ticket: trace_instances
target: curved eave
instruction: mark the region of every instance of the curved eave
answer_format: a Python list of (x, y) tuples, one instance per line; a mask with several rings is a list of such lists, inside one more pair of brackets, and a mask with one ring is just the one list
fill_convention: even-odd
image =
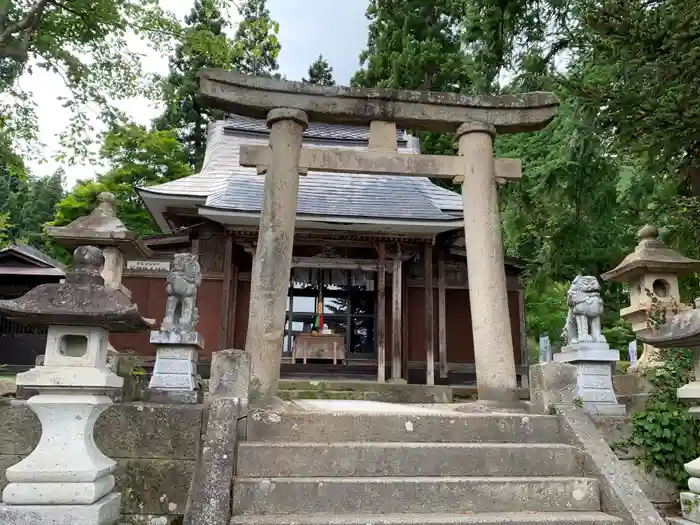
[(0, 266), (0, 276), (29, 277), (40, 277), (63, 278), (65, 277), (65, 272), (58, 268), (19, 267), (6, 267)]
[(204, 105), (248, 117), (265, 119), (269, 110), (280, 107), (291, 107), (305, 111), (312, 122), (367, 125), (374, 120), (389, 120), (404, 128), (440, 132), (454, 132), (463, 122), (474, 121), (492, 124), (499, 133), (534, 131), (545, 128), (558, 112), (559, 100), (553, 93), (541, 92), (499, 96), (477, 96), (451, 93), (321, 86), (292, 81), (250, 76), (218, 69), (204, 69), (199, 72), (200, 82), (199, 98)]
[(643, 342), (658, 348), (671, 348), (692, 347), (700, 345), (700, 311), (698, 309), (681, 312), (673, 316), (664, 324), (660, 326), (655, 330), (649, 329), (636, 333), (637, 338)]
[(172, 232), (172, 228), (164, 215), (168, 207), (182, 207), (196, 209), (197, 205), (202, 205), (206, 202), (207, 196), (181, 194), (163, 193), (151, 190), (147, 187), (140, 188), (136, 187), (135, 190), (137, 194), (145, 204), (146, 208), (162, 232), (167, 234)]
[[(433, 235), (463, 227), (463, 219), (458, 219), (441, 221), (427, 220), (408, 220), (384, 218), (324, 216), (320, 215), (298, 214), (296, 218), (296, 227), (311, 229), (337, 229), (346, 231), (367, 232), (382, 232), (411, 233), (425, 235)], [(199, 215), (222, 224), (249, 225), (259, 226), (260, 216), (259, 212), (226, 210), (205, 206), (199, 206)]]

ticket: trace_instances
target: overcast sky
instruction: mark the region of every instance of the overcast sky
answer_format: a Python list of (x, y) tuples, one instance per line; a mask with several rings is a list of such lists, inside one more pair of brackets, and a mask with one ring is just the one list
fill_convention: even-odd
[[(279, 59), (280, 72), (292, 80), (299, 80), (307, 74), (308, 67), (319, 54), (323, 54), (332, 66), (335, 79), (339, 84), (346, 84), (359, 66), (359, 54), (366, 44), (367, 34), (367, 21), (364, 14), (369, 0), (267, 0), (272, 17), (280, 24), (279, 39), (282, 47)], [(43, 71), (39, 71), (22, 79), (22, 86), (34, 92), (41, 129), (40, 138), (46, 163), (31, 161), (27, 162), (36, 175), (48, 175), (61, 165), (67, 173), (66, 186), (71, 188), (76, 180), (93, 177), (104, 168), (88, 165), (68, 166), (54, 160), (58, 150), (58, 135), (67, 125), (70, 113), (62, 107), (57, 98), (68, 94), (58, 77)], [(117, 104), (137, 122), (147, 125), (160, 109), (147, 100), (133, 99)], [(167, 58), (148, 53), (144, 62), (150, 72), (167, 73)], [(193, 2), (189, 0), (162, 0), (163, 5), (182, 17), (190, 10)]]

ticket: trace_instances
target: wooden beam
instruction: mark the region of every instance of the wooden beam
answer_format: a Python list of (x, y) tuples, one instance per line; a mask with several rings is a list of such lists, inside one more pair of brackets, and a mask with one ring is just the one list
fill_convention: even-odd
[(234, 241), (233, 236), (230, 232), (226, 232), (225, 239), (223, 269), (223, 278), (221, 304), (220, 327), (219, 346), (223, 348), (227, 348), (227, 342), (229, 338), (229, 324), (230, 302), (231, 285), (233, 266), (233, 249)]
[[(465, 162), (463, 157), (455, 156), (421, 155), (410, 153), (395, 153), (387, 151), (361, 151), (345, 149), (319, 148), (302, 148), (300, 159), (300, 168), (316, 171), (336, 173), (354, 173), (379, 175), (392, 174), (447, 179), (452, 180), (456, 177), (464, 175)], [(240, 165), (265, 169), (270, 163), (272, 155), (269, 145), (241, 145), (240, 150)], [(519, 159), (502, 158), (494, 160), (494, 178), (507, 180), (520, 179), (522, 175), (522, 165)]]
[(434, 385), (434, 320), (433, 313), (434, 305), (433, 282), (433, 249), (432, 244), (426, 243), (424, 247), (424, 268), (425, 318), (425, 335), (426, 357), (426, 385)]
[(315, 268), (321, 268), (344, 269), (351, 270), (355, 269), (367, 271), (377, 271), (378, 263), (376, 260), (363, 259), (312, 257), (292, 257), (292, 267)]
[(391, 379), (401, 379), (402, 357), (402, 266), (401, 258), (397, 256), (393, 262), (392, 291), (392, 358)]
[(377, 336), (377, 382), (384, 383), (386, 379), (386, 302), (386, 248), (384, 243), (379, 243), (377, 247), (378, 254), (377, 285), (377, 328), (376, 332)]
[(438, 262), (438, 344), (439, 366), (440, 378), (448, 378), (447, 355), (446, 311), (446, 296), (444, 260), (441, 253)]

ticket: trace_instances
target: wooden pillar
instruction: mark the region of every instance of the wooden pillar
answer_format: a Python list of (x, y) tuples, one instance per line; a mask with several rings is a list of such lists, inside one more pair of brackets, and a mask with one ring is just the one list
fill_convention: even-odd
[(440, 378), (448, 378), (447, 355), (446, 311), (446, 298), (445, 271), (443, 255), (442, 252), (438, 259), (438, 342), (439, 364)]
[(192, 240), (191, 245), (191, 254), (199, 256), (200, 254), (200, 242), (199, 238), (196, 238)]
[(223, 349), (228, 348), (229, 331), (230, 299), (233, 264), (233, 244), (234, 242), (233, 233), (226, 231), (224, 238), (224, 244), (223, 279), (221, 301), (220, 326), (219, 348)]
[(386, 248), (384, 243), (379, 243), (377, 248), (378, 252), (377, 292), (377, 313), (376, 317), (377, 321), (376, 333), (377, 341), (377, 381), (381, 383), (385, 382), (386, 377)]
[(408, 279), (403, 278), (402, 297), (402, 320), (406, 320), (406, 322), (402, 322), (401, 333), (402, 331), (402, 340), (401, 351), (402, 357), (401, 361), (402, 365), (402, 377), (407, 383), (409, 379), (409, 358), (410, 354), (409, 329), (409, 321), (411, 318), (409, 295)]
[(433, 313), (434, 305), (433, 278), (433, 248), (431, 243), (426, 243), (424, 247), (424, 282), (425, 304), (425, 336), (426, 358), (426, 385), (434, 385), (434, 317)]
[(401, 363), (402, 334), (402, 266), (400, 248), (396, 254), (393, 264), (392, 285), (392, 357), (391, 380), (401, 380), (402, 362)]
[(238, 293), (239, 271), (238, 265), (234, 263), (233, 266), (233, 272), (230, 297), (231, 297), (229, 304), (229, 325), (228, 334), (226, 342), (226, 348), (234, 348), (234, 342), (236, 323), (237, 297)]
[(525, 298), (525, 292), (523, 288), (518, 291), (520, 334), (520, 354), (521, 358), (520, 365), (525, 366), (526, 370), (525, 374), (521, 378), (521, 388), (527, 388), (529, 379), (529, 359), (527, 349), (527, 328), (526, 321)]

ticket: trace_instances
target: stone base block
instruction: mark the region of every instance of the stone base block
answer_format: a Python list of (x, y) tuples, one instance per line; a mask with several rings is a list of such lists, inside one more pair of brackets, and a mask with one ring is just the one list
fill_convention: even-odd
[(554, 354), (553, 359), (558, 362), (568, 362), (570, 363), (583, 361), (604, 362), (608, 362), (612, 363), (620, 360), (619, 351), (610, 349), (606, 343), (580, 343), (563, 347), (561, 352)]
[(537, 412), (547, 412), (554, 406), (560, 404), (570, 404), (576, 396), (577, 384), (577, 367), (570, 364), (552, 361), (529, 367), (530, 385), (530, 399), (533, 410)]
[[(196, 363), (198, 356), (197, 346), (189, 345), (174, 344), (172, 345), (162, 345), (158, 346), (154, 371), (149, 384), (149, 390), (183, 391), (192, 392), (197, 388), (196, 377)], [(170, 332), (152, 332), (152, 334), (170, 334)]]
[(93, 482), (77, 483), (66, 482), (62, 483), (9, 483), (3, 492), (3, 501), (8, 504), (15, 505), (35, 505), (39, 504), (64, 505), (89, 505), (108, 495), (115, 485), (115, 479), (113, 475), (107, 475)]
[(172, 404), (197, 404), (203, 402), (203, 393), (199, 390), (173, 390), (153, 389), (149, 388), (146, 392), (145, 401), (153, 403)]
[(564, 347), (570, 349), (554, 355), (555, 362), (568, 363), (576, 367), (576, 396), (582, 400), (585, 412), (595, 415), (624, 415), (626, 411), (624, 405), (618, 404), (612, 381), (612, 366), (619, 358), (619, 351), (600, 349), (582, 349), (580, 344)]
[(695, 523), (700, 523), (700, 495), (692, 492), (681, 492), (680, 497), (681, 506), (682, 510), (682, 514), (685, 519)]
[[(687, 400), (692, 402), (692, 401), (700, 399), (700, 381), (697, 380), (690, 382), (677, 390), (677, 395), (679, 399)], [(693, 411), (697, 413), (697, 410)]]
[(626, 406), (622, 404), (600, 403), (588, 403), (584, 402), (584, 411), (590, 415), (613, 416), (625, 416), (627, 412)]
[(191, 391), (196, 389), (197, 385), (195, 376), (191, 374), (154, 374), (149, 384), (149, 389), (176, 390), (182, 390)]
[(204, 338), (197, 332), (186, 332), (170, 330), (150, 331), (150, 343), (157, 345), (191, 345), (201, 349), (204, 347)]
[(511, 413), (526, 414), (531, 412), (530, 404), (524, 401), (498, 401), (488, 400), (482, 401), (478, 400), (473, 402), (463, 404), (454, 410), (457, 412), (470, 413)]
[(4, 525), (115, 525), (119, 519), (121, 498), (120, 493), (111, 493), (92, 505), (12, 505), (0, 504), (0, 522)]

